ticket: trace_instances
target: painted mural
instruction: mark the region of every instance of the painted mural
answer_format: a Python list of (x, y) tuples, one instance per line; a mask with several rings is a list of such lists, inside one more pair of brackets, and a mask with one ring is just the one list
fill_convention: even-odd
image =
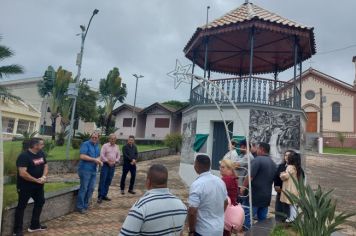
[(182, 129), (183, 127), (182, 133), (183, 139), (181, 153), (181, 162), (189, 164), (193, 164), (194, 160), (194, 153), (193, 146), (195, 139), (197, 123), (196, 113), (195, 115), (192, 115), (184, 117), (182, 124)]
[(270, 153), (272, 158), (276, 163), (280, 163), (282, 157), (285, 150), (292, 149), (300, 150), (300, 115), (297, 115), (289, 113), (272, 111), (267, 111), (251, 109), (250, 114), (249, 131), (250, 141), (256, 143), (260, 142), (264, 142), (269, 143), (271, 148)]

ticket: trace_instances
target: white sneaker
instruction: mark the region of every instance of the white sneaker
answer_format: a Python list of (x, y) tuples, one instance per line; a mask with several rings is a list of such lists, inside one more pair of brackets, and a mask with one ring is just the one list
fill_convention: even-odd
[(40, 227), (36, 228), (35, 229), (30, 227), (29, 229), (28, 227), (28, 232), (33, 233), (31, 232), (43, 231), (47, 230), (47, 226), (41, 225)]

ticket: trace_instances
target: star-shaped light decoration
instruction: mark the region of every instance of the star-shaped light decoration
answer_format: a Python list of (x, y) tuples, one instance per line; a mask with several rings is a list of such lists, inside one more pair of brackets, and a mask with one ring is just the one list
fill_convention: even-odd
[(166, 74), (170, 77), (174, 79), (174, 86), (176, 90), (182, 82), (186, 83), (190, 83), (190, 76), (193, 76), (189, 73), (190, 67), (191, 69), (191, 64), (190, 64), (183, 66), (181, 64), (179, 60), (177, 58), (176, 63), (176, 65), (174, 70)]

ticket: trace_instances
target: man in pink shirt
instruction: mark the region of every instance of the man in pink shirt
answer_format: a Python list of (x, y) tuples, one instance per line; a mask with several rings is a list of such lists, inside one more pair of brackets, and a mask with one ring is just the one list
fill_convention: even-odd
[(103, 165), (101, 169), (100, 179), (98, 191), (98, 198), (97, 202), (101, 204), (103, 200), (106, 201), (110, 201), (111, 199), (107, 197), (107, 196), (112, 179), (114, 175), (116, 162), (117, 163), (118, 163), (120, 159), (120, 152), (118, 147), (116, 144), (116, 135), (114, 134), (110, 134), (109, 137), (109, 142), (104, 144), (101, 149), (101, 153), (100, 157), (102, 162), (103, 162)]

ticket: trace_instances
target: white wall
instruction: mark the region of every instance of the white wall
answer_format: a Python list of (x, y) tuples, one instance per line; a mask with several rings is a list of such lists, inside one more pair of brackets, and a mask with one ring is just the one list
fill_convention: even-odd
[(118, 138), (126, 138), (133, 133), (134, 135), (136, 134), (137, 118), (137, 113), (134, 114), (134, 120), (136, 117), (136, 125), (132, 130), (133, 132), (131, 133), (131, 127), (123, 127), (123, 119), (126, 118), (132, 118), (132, 111), (131, 111), (127, 109), (123, 109), (125, 110), (121, 110), (115, 117), (115, 127), (119, 129), (114, 133), (116, 134)]
[[(322, 88), (323, 92), (323, 96), (326, 96), (326, 101), (323, 105), (323, 131), (331, 131), (350, 132), (354, 132), (354, 100), (353, 96), (337, 87), (327, 84), (318, 79), (317, 80), (315, 75), (310, 75), (307, 79), (303, 80), (302, 87), (302, 106), (309, 104), (313, 104), (319, 108), (320, 106), (320, 95), (319, 88)], [(341, 104), (340, 111), (340, 121), (338, 122), (332, 121), (332, 102), (338, 102)], [(305, 99), (305, 93), (309, 90), (313, 90), (316, 94), (315, 98), (311, 100)], [(320, 122), (320, 114), (318, 111), (317, 125), (317, 132), (319, 132)], [(317, 112), (315, 108), (309, 106), (305, 111), (308, 112)]]
[[(170, 133), (170, 131), (172, 124), (172, 120), (170, 115), (158, 114), (147, 114), (146, 122), (145, 137), (145, 138), (156, 139), (164, 139), (166, 135)], [(167, 128), (156, 128), (155, 125), (155, 119), (157, 118), (166, 118), (170, 119), (169, 127)], [(154, 138), (152, 135), (153, 133), (155, 136)]]

